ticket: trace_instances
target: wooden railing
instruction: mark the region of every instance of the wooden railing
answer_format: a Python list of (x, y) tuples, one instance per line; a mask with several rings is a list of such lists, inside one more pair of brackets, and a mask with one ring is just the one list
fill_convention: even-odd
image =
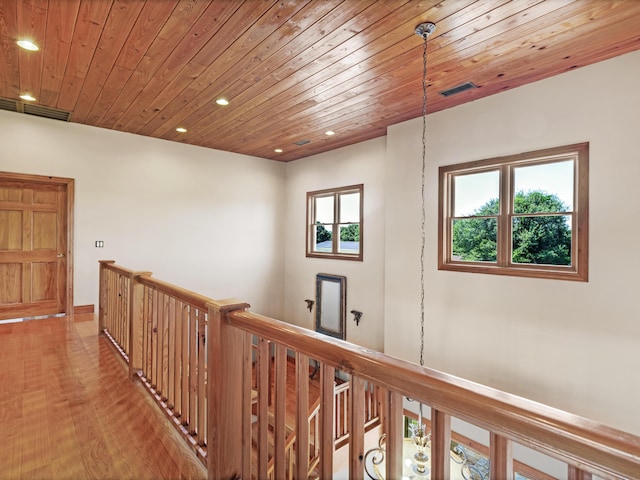
[[(346, 402), (348, 431), (348, 466), (350, 478), (362, 478), (367, 412), (376, 410), (386, 436), (385, 477), (390, 479), (402, 477), (402, 429), (403, 397), (409, 397), (431, 407), (431, 479), (449, 479), (452, 416), (490, 431), (490, 477), (494, 479), (513, 478), (512, 444), (516, 442), (566, 462), (571, 479), (588, 479), (592, 473), (605, 478), (640, 479), (640, 437), (550, 407), (451, 376), (292, 325), (247, 311), (248, 304), (234, 300), (215, 301), (151, 278), (148, 272), (133, 272), (106, 261), (101, 263), (99, 328), (109, 336), (128, 361), (131, 375), (143, 379), (158, 401), (206, 462), (210, 479), (269, 478), (272, 466), (274, 478), (305, 478), (312, 472), (319, 478), (332, 478), (337, 402)], [(309, 358), (320, 364), (320, 397), (316, 424), (309, 421)], [(296, 401), (295, 412), (296, 438), (309, 438), (311, 442), (294, 442), (286, 427), (286, 384), (295, 383)], [(334, 380), (337, 369), (349, 376), (349, 394), (336, 401)], [(287, 379), (287, 351), (294, 353), (296, 369), (294, 379)], [(257, 389), (255, 437), (252, 426), (252, 389)], [(272, 362), (274, 366), (272, 399), (269, 371)], [(257, 337), (257, 360), (254, 364), (252, 344)], [(368, 402), (368, 392), (375, 392), (376, 401)], [(251, 384), (255, 367), (257, 385)], [(272, 400), (273, 418), (267, 413)]]
[[(151, 272), (137, 272), (117, 265), (112, 261), (100, 261), (100, 288), (99, 329), (115, 346), (128, 364), (131, 377), (140, 379), (162, 409), (202, 461), (206, 463), (207, 449), (207, 341), (208, 305), (214, 300), (151, 277)], [(319, 437), (319, 400), (311, 410), (308, 417), (310, 472), (318, 465)], [(291, 453), (296, 442), (296, 432), (292, 431), (287, 438), (287, 460), (293, 463), (294, 457)], [(262, 376), (253, 375), (252, 390), (260, 384), (267, 385), (269, 374), (261, 371)], [(258, 355), (260, 351), (258, 345), (252, 343), (252, 350)]]
[(111, 261), (101, 262), (100, 275), (99, 329), (101, 333), (105, 334), (120, 351), (124, 358), (128, 361), (130, 350), (130, 341), (131, 317), (130, 309), (131, 299), (131, 283), (135, 273), (128, 269), (117, 266)]
[[(318, 399), (314, 404), (310, 411), (308, 419), (309, 431), (309, 450), (310, 456), (307, 477), (311, 476), (317, 467), (320, 460), (319, 455), (319, 422), (320, 400)], [(285, 443), (284, 461), (286, 466), (285, 471), (285, 476), (277, 480), (293, 480), (295, 472), (294, 466), (295, 456), (295, 446), (297, 441), (295, 429), (288, 434)], [(267, 476), (268, 480), (276, 480), (274, 456), (268, 461)]]
[(333, 412), (334, 424), (335, 440), (340, 441), (348, 439), (348, 411), (349, 399), (348, 395), (350, 383), (346, 382), (335, 387), (335, 401), (333, 406), (334, 414)]
[[(335, 392), (334, 411), (333, 415), (335, 436), (334, 437), (336, 449), (348, 443), (349, 433), (349, 408), (350, 382), (346, 381), (335, 386)], [(380, 407), (382, 400), (382, 389), (374, 384), (366, 383), (364, 393), (364, 400), (365, 430), (376, 424), (380, 421)]]
[(100, 330), (116, 345), (129, 365), (130, 376), (140, 378), (149, 392), (197, 454), (201, 460), (206, 461), (207, 427), (207, 380), (206, 376), (207, 356), (206, 340), (208, 316), (207, 304), (213, 300), (153, 278), (149, 272), (135, 272), (116, 265), (111, 261), (101, 261), (101, 283), (99, 317)]
[[(345, 381), (334, 386), (334, 410), (333, 414), (334, 430), (334, 449), (338, 449), (348, 443), (349, 434), (348, 430), (349, 426), (348, 416), (349, 412), (349, 406), (348, 399), (351, 382)], [(310, 476), (317, 470), (320, 460), (320, 399), (318, 399), (311, 408), (308, 419), (309, 429), (309, 466), (308, 475)], [(379, 412), (380, 388), (373, 385), (365, 389), (365, 429), (377, 425), (380, 421)], [(288, 434), (286, 441), (285, 460), (287, 467), (285, 474), (287, 479), (292, 480), (295, 472), (291, 468), (294, 464), (296, 433), (295, 429)], [(268, 474), (270, 479), (275, 479), (274, 458), (271, 458), (268, 465)]]
[[(209, 455), (209, 478), (252, 478), (251, 466), (243, 458), (243, 431), (249, 421), (250, 393), (238, 380), (249, 366), (237, 354), (247, 348), (249, 335), (254, 335), (276, 345), (276, 364), (287, 348), (295, 352), (296, 363), (305, 364), (311, 357), (320, 363), (321, 381), (319, 478), (331, 478), (333, 471), (333, 443), (334, 373), (336, 369), (351, 374), (349, 405), (349, 469), (351, 478), (363, 478), (365, 415), (365, 387), (372, 383), (385, 390), (382, 417), (386, 436), (386, 479), (402, 477), (402, 398), (406, 396), (431, 407), (431, 478), (446, 479), (450, 477), (451, 416), (457, 417), (490, 431), (490, 477), (496, 479), (513, 478), (512, 443), (516, 442), (567, 462), (570, 478), (589, 478), (591, 473), (607, 478), (640, 478), (640, 437), (600, 424), (596, 422), (503, 392), (454, 377), (292, 325), (246, 311), (247, 305), (240, 302), (227, 301), (212, 303), (210, 313), (212, 332), (217, 341), (209, 361), (224, 364), (233, 375), (211, 372), (218, 387), (212, 395), (212, 434)], [(276, 478), (284, 478), (285, 460), (284, 423), (279, 427), (276, 419), (276, 437), (275, 464)], [(307, 413), (308, 376), (296, 374), (297, 408)], [(303, 445), (295, 453), (296, 478), (308, 478), (309, 450)], [(258, 455), (264, 459), (258, 462), (257, 477), (267, 470), (267, 456)], [(280, 444), (277, 440), (279, 428), (283, 439)], [(299, 435), (307, 436), (309, 431), (298, 431)], [(301, 430), (307, 430), (307, 423), (303, 421)], [(261, 429), (266, 437), (266, 423)]]

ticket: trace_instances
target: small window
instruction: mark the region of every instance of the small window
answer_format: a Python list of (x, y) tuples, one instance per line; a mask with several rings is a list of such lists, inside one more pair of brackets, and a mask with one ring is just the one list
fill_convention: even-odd
[(307, 193), (307, 257), (317, 257), (341, 259), (362, 261), (363, 233), (362, 225), (363, 205), (363, 184)]
[(484, 273), (584, 281), (588, 281), (588, 144), (585, 143), (516, 155), (439, 168), (440, 199), (439, 218), (439, 269)]

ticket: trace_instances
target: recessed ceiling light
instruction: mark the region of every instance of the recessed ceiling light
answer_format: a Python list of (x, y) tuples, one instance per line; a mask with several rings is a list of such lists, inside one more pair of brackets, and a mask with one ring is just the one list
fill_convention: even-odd
[(19, 96), (22, 100), (29, 101), (36, 101), (36, 98), (31, 95), (27, 94), (23, 94)]
[(25, 40), (20, 40), (16, 42), (21, 48), (32, 51), (37, 51), (39, 50), (39, 46), (32, 42), (32, 41), (24, 39)]
[(325, 135), (330, 136), (335, 135), (335, 132), (331, 130), (329, 130), (325, 132)]
[(277, 148), (273, 151), (276, 153), (283, 153), (283, 149), (279, 148)]
[(229, 105), (229, 101), (227, 99), (223, 98), (220, 98), (216, 100), (216, 102), (217, 104), (223, 106)]
[(187, 131), (187, 129), (183, 127), (178, 127), (177, 126), (176, 131), (182, 133), (186, 133)]

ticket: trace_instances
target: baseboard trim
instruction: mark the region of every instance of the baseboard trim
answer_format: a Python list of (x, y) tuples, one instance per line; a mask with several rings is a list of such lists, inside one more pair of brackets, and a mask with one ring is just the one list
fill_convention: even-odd
[(90, 305), (86, 305), (74, 306), (73, 311), (74, 314), (85, 314), (94, 313), (94, 306), (95, 305), (91, 304)]

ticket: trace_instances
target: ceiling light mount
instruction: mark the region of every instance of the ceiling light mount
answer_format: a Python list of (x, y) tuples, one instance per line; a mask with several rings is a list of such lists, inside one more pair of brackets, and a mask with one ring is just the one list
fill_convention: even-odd
[(432, 22), (425, 22), (416, 26), (415, 31), (416, 35), (420, 36), (421, 38), (425, 39), (436, 30), (436, 25)]

